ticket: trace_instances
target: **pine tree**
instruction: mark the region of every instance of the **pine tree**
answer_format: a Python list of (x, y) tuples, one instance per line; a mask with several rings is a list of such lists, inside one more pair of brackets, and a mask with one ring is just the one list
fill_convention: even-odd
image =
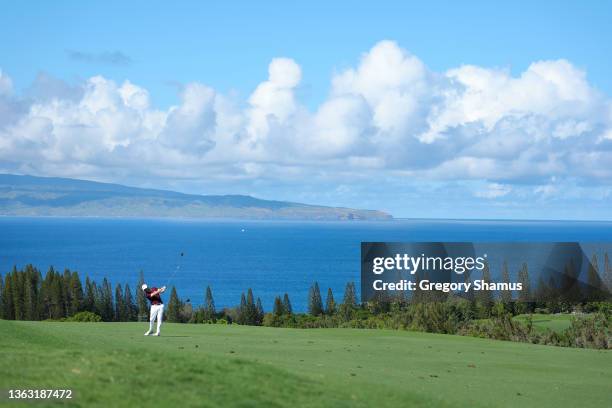
[(105, 277), (102, 282), (101, 299), (101, 316), (104, 321), (112, 321), (114, 317), (113, 297), (111, 284)]
[(276, 296), (274, 301), (273, 308), (273, 315), (278, 317), (282, 316), (285, 312), (283, 304), (281, 299), (280, 296)]
[(69, 286), (70, 296), (69, 315), (73, 315), (83, 310), (83, 290), (80, 278), (77, 271), (73, 271), (70, 277), (70, 281)]
[(147, 321), (148, 319), (149, 308), (147, 300), (144, 293), (141, 288), (144, 283), (144, 275), (142, 269), (139, 274), (139, 279), (138, 284), (136, 289), (137, 291), (136, 298), (138, 310), (138, 321)]
[(62, 275), (55, 271), (51, 271), (51, 280), (49, 286), (50, 296), (49, 294), (50, 304), (49, 303), (50, 308), (49, 317), (52, 319), (60, 319), (66, 316), (65, 310), (64, 295), (64, 291), (62, 279)]
[(103, 301), (103, 291), (101, 287), (94, 281), (92, 284), (93, 284), (94, 296), (94, 313), (98, 314), (101, 318), (103, 313), (104, 308)]
[(289, 315), (293, 314), (292, 313), (292, 306), (289, 297), (290, 296), (286, 293), (285, 292), (283, 299), (283, 304), (282, 304), (284, 312), (285, 313)]
[(125, 284), (124, 295), (124, 303), (126, 316), (126, 321), (137, 321), (137, 317), (138, 311), (133, 299), (129, 285), (130, 284)]
[(71, 272), (67, 269), (65, 269), (62, 277), (61, 275), (62, 289), (62, 298), (63, 302), (64, 317), (70, 316), (70, 312), (72, 303), (72, 293), (70, 285), (71, 285)]
[(44, 320), (50, 318), (50, 271), (47, 271), (44, 278), (41, 281), (41, 288), (39, 296), (39, 315), (41, 320)]
[(244, 293), (242, 293), (241, 296), (240, 305), (238, 311), (238, 316), (237, 323), (242, 325), (246, 324), (247, 305), (246, 301), (246, 297)]
[(517, 313), (524, 313), (533, 311), (532, 308), (533, 303), (532, 302), (531, 284), (527, 264), (523, 263), (518, 273), (518, 280), (521, 284), (522, 288), (518, 293), (518, 303), (515, 304)]
[(4, 291), (3, 302), (3, 307), (4, 311), (3, 318), (7, 320), (15, 320), (13, 297), (12, 281), (11, 277), (11, 273), (8, 273), (5, 277)]
[(256, 319), (255, 324), (260, 326), (263, 322), (264, 315), (265, 313), (260, 298), (258, 297), (256, 301)]
[(245, 315), (246, 324), (252, 325), (256, 325), (257, 321), (257, 309), (253, 293), (251, 288), (249, 288), (247, 293), (246, 304), (246, 317)]
[(463, 275), (463, 280), (466, 285), (469, 289), (468, 288), (466, 295), (465, 293), (465, 297), (472, 305), (473, 306), (475, 301), (475, 297), (473, 287), (474, 286), (471, 277), (472, 270), (466, 270)]
[(35, 301), (36, 303), (36, 319), (41, 320), (45, 319), (44, 312), (45, 308), (44, 304), (43, 281), (42, 274), (40, 270), (36, 269), (36, 285), (38, 290)]
[(173, 286), (168, 304), (168, 322), (180, 322), (180, 316), (181, 304), (175, 287)]
[[(492, 307), (494, 302), (493, 291), (481, 289), (477, 293), (475, 297), (481, 318), (487, 318), (490, 316)], [(485, 262), (484, 269), (483, 267), (481, 280), (487, 283), (491, 283), (491, 279), (489, 266), (488, 262)]]
[(333, 293), (331, 288), (328, 288), (326, 303), (325, 313), (328, 315), (331, 315), (335, 314), (336, 310), (336, 305), (334, 300)]
[(587, 282), (588, 286), (585, 294), (586, 296), (586, 301), (599, 301), (604, 299), (602, 287), (603, 285), (602, 281), (599, 275), (599, 270), (597, 257), (594, 253), (588, 267), (587, 274)]
[(216, 312), (215, 305), (212, 292), (210, 286), (207, 286), (205, 295), (204, 312), (204, 319), (207, 320), (211, 320), (215, 319)]
[(312, 287), (311, 287), (309, 292), (308, 309), (309, 313), (314, 316), (318, 316), (323, 314), (323, 307), (322, 300), (318, 283), (316, 281)]
[(345, 289), (342, 306), (340, 304), (340, 313), (342, 317), (345, 321), (351, 320), (354, 315), (357, 304), (356, 297), (355, 286), (354, 282), (348, 282)]
[(4, 290), (4, 281), (2, 276), (0, 273), (0, 319), (5, 319), (4, 314), (4, 301), (5, 297)]
[(349, 282), (346, 286), (343, 300), (343, 304), (344, 304), (351, 307), (351, 308), (355, 308), (357, 307), (357, 303), (355, 287), (355, 283), (353, 282)]
[[(572, 305), (581, 302), (584, 298), (588, 291), (583, 293), (578, 277), (580, 272), (575, 267), (573, 259), (570, 259), (568, 263), (564, 267), (564, 272), (558, 280), (553, 280), (553, 276), (550, 277), (550, 281), (548, 282), (547, 293), (549, 302), (554, 302), (555, 306), (551, 308), (551, 312), (555, 309), (556, 305), (560, 300), (567, 304)], [(589, 265), (589, 269), (591, 269), (593, 265)]]
[[(507, 311), (509, 307), (512, 300), (512, 291), (508, 290), (506, 291), (501, 291), (501, 300)], [(504, 261), (502, 269), (502, 282), (505, 283), (510, 284), (510, 278), (509, 273), (508, 266), (506, 261)]]
[(11, 277), (13, 289), (12, 291), (13, 297), (13, 303), (15, 320), (23, 320), (25, 316), (24, 293), (24, 286), (23, 273), (19, 273), (15, 267), (11, 273)]
[(24, 299), (23, 304), (24, 310), (24, 314), (23, 318), (30, 321), (34, 320), (38, 320), (37, 311), (37, 302), (38, 290), (36, 280), (36, 275), (35, 270), (32, 265), (27, 265), (24, 272), (20, 272), (25, 276), (23, 276), (24, 294), (23, 293)]
[(85, 289), (86, 291), (84, 298), (83, 305), (83, 309), (90, 312), (95, 313), (96, 309), (95, 308), (96, 304), (95, 299), (95, 294), (94, 285), (92, 281), (90, 281), (89, 277), (86, 277)]
[(531, 301), (531, 287), (528, 269), (527, 264), (523, 263), (518, 275), (519, 281), (522, 285), (522, 289), (519, 294), (518, 299), (523, 302), (527, 302)]
[(121, 285), (117, 283), (115, 290), (115, 304), (114, 317), (114, 321), (126, 321), (126, 317), (124, 301), (124, 297)]
[(607, 298), (612, 301), (612, 265), (610, 262), (610, 260), (607, 252), (605, 252), (604, 257), (604, 272), (603, 281), (606, 287), (607, 293)]

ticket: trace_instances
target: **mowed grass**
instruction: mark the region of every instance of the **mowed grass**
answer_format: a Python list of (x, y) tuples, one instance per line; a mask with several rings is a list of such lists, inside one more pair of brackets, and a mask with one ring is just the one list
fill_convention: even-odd
[[(543, 331), (547, 329), (557, 332), (561, 332), (570, 327), (572, 315), (568, 314), (533, 314), (532, 317), (533, 327), (537, 330)], [(529, 315), (520, 315), (515, 317), (515, 319), (525, 323)]]
[[(299, 406), (310, 407), (377, 406), (487, 407), (491, 406), (524, 407), (603, 407), (612, 405), (612, 352), (605, 351), (562, 348), (496, 341), (466, 337), (382, 330), (322, 329), (303, 330), (237, 326), (164, 324), (162, 337), (143, 337), (147, 325), (140, 323), (65, 323), (0, 321), (0, 388), (71, 388), (76, 396), (69, 404), (75, 406), (127, 407), (152, 405), (161, 407), (230, 406), (252, 407)], [(15, 402), (0, 401), (0, 405), (15, 406)]]

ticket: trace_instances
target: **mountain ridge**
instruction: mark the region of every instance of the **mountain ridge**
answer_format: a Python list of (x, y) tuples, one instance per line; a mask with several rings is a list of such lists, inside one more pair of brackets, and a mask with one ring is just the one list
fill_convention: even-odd
[(340, 207), (333, 207), (284, 201), (260, 199), (249, 195), (232, 194), (228, 195), (198, 195), (158, 189), (134, 187), (119, 184), (58, 177), (42, 177), (27, 175), (0, 174), (0, 215), (11, 216), (84, 216), (184, 218), (214, 218), (324, 220), (379, 220), (392, 219), (391, 215), (381, 211)]

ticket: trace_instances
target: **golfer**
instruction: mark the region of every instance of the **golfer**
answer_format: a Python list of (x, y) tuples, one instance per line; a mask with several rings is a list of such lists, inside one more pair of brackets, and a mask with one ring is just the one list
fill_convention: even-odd
[(153, 328), (153, 324), (157, 318), (157, 329), (155, 334), (152, 335), (156, 336), (160, 336), (160, 328), (162, 323), (163, 317), (163, 312), (164, 306), (160, 294), (166, 290), (165, 286), (159, 289), (155, 287), (150, 288), (144, 283), (141, 288), (144, 291), (146, 298), (151, 302), (150, 313), (149, 330), (143, 335), (147, 336), (151, 335)]

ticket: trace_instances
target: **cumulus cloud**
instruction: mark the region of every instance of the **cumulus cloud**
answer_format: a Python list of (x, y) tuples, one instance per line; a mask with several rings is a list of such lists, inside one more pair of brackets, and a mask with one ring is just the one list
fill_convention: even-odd
[[(250, 180), (252, 187), (265, 180), (280, 183), (308, 180), (345, 185), (350, 182), (367, 183), (375, 177), (405, 181), (406, 187), (414, 180), (437, 182), (480, 181), (485, 185), (471, 195), (490, 200), (510, 198), (519, 191), (537, 196), (560, 194), (564, 180), (609, 186), (612, 181), (612, 102), (588, 83), (586, 73), (566, 60), (535, 61), (517, 76), (505, 69), (465, 65), (442, 72), (431, 71), (424, 62), (392, 41), (381, 41), (362, 55), (355, 65), (332, 75), (329, 95), (315, 110), (304, 107), (296, 97), (303, 75), (299, 64), (291, 58), (275, 58), (269, 63), (268, 74), (244, 102), (201, 83), (187, 83), (180, 93), (180, 103), (164, 110), (153, 107), (147, 90), (130, 81), (119, 83), (97, 75), (75, 86), (46, 76), (37, 78), (29, 95), (14, 95), (10, 78), (0, 70), (0, 171), (110, 179), (116, 182), (129, 175), (160, 180), (200, 179), (225, 181)], [(556, 180), (554, 189), (548, 183), (552, 176)], [(532, 185), (530, 189), (513, 187), (519, 185)]]

